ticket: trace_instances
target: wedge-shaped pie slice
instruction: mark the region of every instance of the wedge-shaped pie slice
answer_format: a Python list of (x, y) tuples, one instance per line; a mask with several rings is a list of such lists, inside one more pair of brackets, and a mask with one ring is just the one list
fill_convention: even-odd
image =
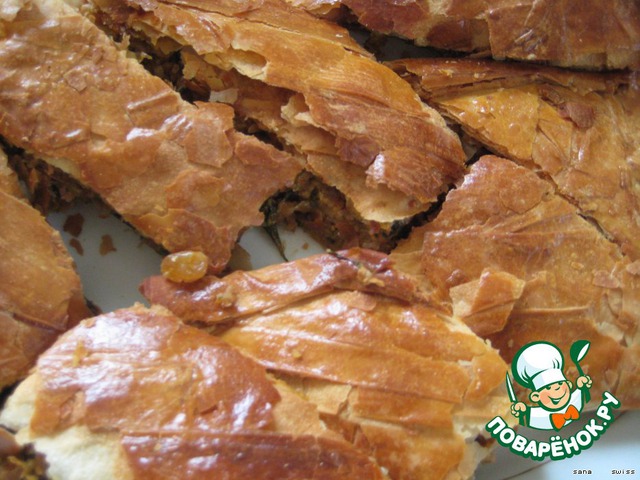
[(208, 103), (193, 105), (186, 102), (162, 80), (149, 74), (138, 62), (121, 50), (95, 25), (59, 0), (39, 0), (31, 2), (13, 2), (13, 18), (0, 20), (2, 35), (0, 39), (0, 133), (11, 143), (60, 168), (97, 193), (139, 231), (171, 251), (188, 248), (203, 251), (210, 257), (212, 271), (219, 271), (226, 265), (232, 247), (241, 229), (263, 222), (260, 206), (272, 195), (292, 183), (301, 166), (293, 158), (251, 137), (238, 133), (233, 126), (233, 110), (228, 106)]
[(153, 277), (144, 282), (143, 292), (151, 301), (163, 304), (191, 322), (208, 326), (318, 406), (327, 424), (377, 460), (394, 479), (468, 478), (490, 449), (485, 443), (484, 425), (496, 415), (508, 415), (508, 398), (503, 388), (506, 366), (497, 353), (459, 321), (427, 305), (414, 280), (395, 271), (385, 255), (367, 250), (353, 250), (332, 254), (323, 254), (254, 271), (233, 273), (221, 279), (209, 277), (189, 285), (172, 283), (162, 277)]
[(49, 347), (59, 334), (91, 314), (85, 304), (80, 281), (75, 269), (74, 263), (57, 232), (47, 224), (43, 216), (20, 197), (20, 188), (15, 176), (8, 166), (4, 152), (0, 151), (0, 331), (0, 390), (25, 377), (39, 354)]
[(399, 61), (394, 67), (406, 76), (424, 98), (462, 126), (465, 132), (494, 152), (541, 172), (553, 180), (561, 194), (577, 205), (581, 214), (595, 220), (603, 230), (622, 246), (623, 251), (634, 259), (640, 258), (640, 138), (637, 134), (640, 127), (640, 97), (632, 76), (616, 74), (593, 74), (488, 61), (434, 60)]
[(378, 63), (349, 37), (348, 31), (293, 8), (280, 0), (205, 2), (197, 0), (178, 1), (94, 0), (102, 20), (112, 28), (145, 39), (162, 53), (181, 51), (185, 78), (211, 95), (212, 99), (232, 104), (241, 118), (246, 118), (277, 137), (284, 146), (304, 159), (306, 173), (300, 178), (294, 195), (289, 196), (298, 218), (333, 248), (350, 245), (386, 246), (395, 229), (423, 211), (461, 175), (465, 156), (457, 136), (449, 129), (436, 111), (422, 104), (408, 85), (388, 68)]
[(572, 343), (578, 340), (590, 340), (591, 347), (581, 366), (593, 379), (592, 400), (598, 401), (604, 391), (611, 391), (626, 408), (638, 408), (640, 404), (640, 346), (638, 342), (638, 325), (640, 318), (640, 261), (632, 262), (591, 223), (581, 217), (575, 207), (554, 193), (552, 185), (540, 179), (534, 173), (507, 160), (492, 156), (485, 156), (472, 166), (462, 185), (449, 193), (437, 218), (426, 226), (414, 230), (410, 238), (391, 254), (400, 269), (421, 274), (426, 288), (433, 289), (433, 300), (447, 305), (475, 331), (488, 339), (509, 363), (520, 348), (532, 341), (549, 341), (567, 353), (566, 367), (571, 369), (567, 378), (577, 378), (576, 371), (568, 356)]
[(511, 59), (551, 63), (559, 66), (601, 69), (637, 68), (640, 64), (640, 9), (637, 2), (622, 0), (603, 2), (599, 0), (576, 1), (532, 0), (425, 0), (421, 1), (413, 0), (400, 2), (386, 0), (288, 0), (291, 4), (300, 6), (319, 15), (337, 15), (340, 4), (348, 7), (362, 25), (376, 32), (397, 35), (414, 41), (419, 45), (427, 45), (443, 49), (491, 55), (497, 59)]
[(325, 427), (319, 418), (317, 410), (284, 385), (269, 378), (263, 368), (226, 343), (200, 330), (183, 325), (176, 317), (160, 307), (147, 308), (138, 305), (86, 320), (63, 336), (39, 359), (37, 367), (9, 399), (0, 419), (3, 424), (18, 431), (17, 438), (21, 443), (33, 442), (36, 450), (46, 456), (49, 477), (53, 479), (200, 479), (204, 478), (261, 479), (383, 479), (383, 474), (375, 463)]

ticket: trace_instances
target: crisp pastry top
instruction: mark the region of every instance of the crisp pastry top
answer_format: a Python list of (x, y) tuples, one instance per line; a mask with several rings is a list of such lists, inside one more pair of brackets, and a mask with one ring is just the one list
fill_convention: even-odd
[(210, 257), (212, 272), (224, 268), (240, 230), (264, 221), (260, 208), (264, 201), (276, 192), (291, 185), (300, 168), (299, 163), (287, 154), (233, 129), (233, 109), (225, 105), (205, 103), (193, 105), (185, 101), (165, 82), (149, 73), (91, 22), (61, 1), (43, 0), (16, 4), (12, 17), (1, 21), (3, 35), (0, 39), (1, 105), (0, 133), (7, 141), (60, 168), (97, 193), (126, 220), (143, 234), (171, 251), (189, 248), (204, 251)]
[[(437, 60), (380, 64), (342, 29), (278, 0), (79, 0), (14, 0), (0, 6), (0, 134), (4, 141), (63, 171), (93, 191), (142, 234), (170, 251), (205, 252), (211, 274), (191, 283), (174, 283), (159, 275), (146, 280), (140, 289), (154, 307), (135, 306), (78, 322), (86, 313), (77, 276), (59, 238), (27, 204), (14, 197), (17, 185), (0, 157), (0, 316), (0, 388), (24, 377), (38, 355), (58, 338), (9, 399), (0, 420), (47, 457), (51, 476), (98, 480), (224, 477), (242, 480), (470, 478), (492, 449), (485, 425), (496, 416), (512, 419), (503, 380), (507, 364), (524, 344), (543, 338), (566, 351), (577, 337), (592, 344), (582, 367), (594, 378), (593, 399), (611, 390), (627, 409), (640, 407), (640, 254), (638, 213), (640, 100), (633, 75), (598, 75), (472, 60)], [(640, 61), (637, 5), (617, 0), (607, 6), (589, 0), (568, 17), (566, 2), (396, 2), (343, 0), (368, 27), (435, 45), (496, 56), (592, 68), (635, 67)], [(343, 193), (345, 210), (375, 231), (409, 225), (455, 183), (440, 210), (390, 255), (361, 249), (328, 253), (253, 271), (237, 271), (221, 278), (237, 238), (246, 227), (262, 224), (264, 202), (308, 176)], [(465, 173), (463, 144), (438, 111), (421, 102), (416, 91), (483, 145), (516, 161), (485, 155)], [(210, 101), (185, 102), (175, 88), (144, 69), (140, 61), (150, 52), (160, 64), (167, 58), (192, 94)]]
[(158, 276), (146, 280), (141, 290), (150, 301), (164, 305), (190, 322), (204, 324), (257, 361), (316, 404), (330, 425), (377, 459), (378, 463), (388, 470), (391, 478), (468, 478), (488, 451), (474, 440), (483, 435), (485, 423), (508, 409), (508, 399), (503, 390), (506, 366), (497, 353), (459, 321), (429, 306), (414, 280), (394, 269), (387, 255), (365, 250), (351, 250), (330, 254), (322, 254), (249, 272), (235, 272), (223, 278), (209, 277), (192, 284), (176, 284)]
[(4, 332), (0, 336), (0, 389), (12, 384), (26, 376), (39, 354), (47, 348), (59, 334), (90, 314), (83, 297), (80, 280), (71, 257), (65, 248), (59, 233), (47, 224), (43, 216), (22, 198), (14, 195), (20, 192), (15, 176), (8, 166), (4, 152), (0, 151), (0, 250), (0, 329)]
[(285, 145), (303, 157), (307, 169), (344, 194), (363, 219), (384, 223), (407, 218), (427, 209), (447, 187), (461, 176), (465, 157), (458, 138), (446, 125), (438, 113), (420, 102), (410, 87), (388, 68), (377, 62), (351, 39), (348, 31), (314, 17), (279, 0), (236, 2), (97, 0), (94, 7), (109, 18), (104, 21), (113, 29), (124, 29), (134, 35), (143, 35), (161, 50), (179, 49), (183, 54), (185, 78), (193, 77), (213, 90), (212, 98), (228, 99), (241, 115), (257, 121), (260, 127), (275, 133)]
[(34, 442), (37, 449), (46, 454), (52, 478), (80, 478), (83, 472), (91, 478), (146, 479), (155, 478), (175, 478), (196, 479), (204, 475), (239, 479), (266, 478), (301, 479), (382, 479), (382, 473), (372, 461), (323, 426), (315, 409), (288, 389), (267, 377), (264, 369), (226, 343), (204, 332), (184, 325), (166, 310), (156, 307), (150, 309), (138, 305), (83, 321), (59, 339), (39, 360), (35, 371), (10, 399), (1, 419), (3, 423), (18, 430), (17, 440)]
[(340, 253), (311, 256), (294, 262), (288, 262), (252, 271), (237, 270), (221, 278), (208, 276), (196, 282), (182, 284), (169, 281), (161, 276), (148, 277), (142, 284), (141, 291), (150, 301), (163, 305), (176, 313), (187, 323), (213, 325), (236, 320), (252, 314), (283, 308), (302, 300), (342, 289), (378, 293), (407, 302), (423, 301), (425, 297), (414, 280), (394, 269), (387, 255), (369, 250), (354, 249), (347, 257)]
[(449, 193), (437, 218), (432, 222), (414, 231), (408, 241), (396, 249), (391, 256), (402, 270), (409, 270), (420, 274), (425, 284), (434, 291), (433, 300), (448, 306), (475, 331), (490, 340), (507, 362), (527, 343), (544, 339), (568, 352), (573, 340), (584, 339), (592, 342), (584, 370), (595, 379), (592, 398), (599, 399), (603, 391), (613, 392), (626, 408), (637, 408), (640, 404), (640, 349), (638, 345), (638, 324), (640, 320), (640, 263), (631, 261), (590, 222), (583, 218), (574, 206), (555, 193), (551, 184), (540, 179), (534, 173), (507, 160), (492, 156), (485, 156), (472, 166), (463, 183)]
[(292, 4), (300, 6), (319, 15), (337, 15), (335, 11), (341, 4), (349, 8), (361, 24), (376, 32), (395, 35), (413, 40), (419, 45), (492, 56), (496, 59), (507, 59), (548, 63), (560, 66), (594, 69), (640, 68), (640, 52), (637, 47), (640, 37), (640, 9), (637, 2), (622, 0), (603, 2), (599, 0), (578, 1), (530, 0), (473, 0), (415, 1), (395, 2), (387, 0), (287, 0)]
[(527, 167), (544, 172), (556, 185), (559, 193), (577, 205), (581, 214), (594, 220), (633, 259), (640, 259), (640, 221), (638, 215), (640, 208), (640, 141), (637, 132), (640, 127), (640, 95), (633, 75), (588, 73), (487, 61), (465, 60), (422, 59), (399, 61), (393, 65), (395, 69), (405, 75), (425, 99), (459, 124), (467, 134), (493, 152), (515, 160)]

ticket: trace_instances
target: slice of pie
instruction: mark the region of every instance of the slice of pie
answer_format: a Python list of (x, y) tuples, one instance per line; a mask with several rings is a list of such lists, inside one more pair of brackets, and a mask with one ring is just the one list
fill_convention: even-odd
[(569, 358), (570, 347), (576, 340), (588, 340), (592, 345), (581, 366), (593, 381), (591, 399), (597, 404), (605, 390), (614, 394), (625, 408), (638, 408), (640, 404), (640, 345), (638, 341), (640, 316), (640, 261), (631, 261), (570, 203), (555, 193), (552, 184), (540, 179), (534, 172), (499, 157), (485, 156), (472, 166), (463, 183), (449, 193), (438, 216), (433, 222), (413, 231), (410, 238), (390, 255), (401, 270), (420, 274), (423, 287), (431, 290), (433, 301), (449, 308), (479, 334), (491, 341), (509, 363), (521, 347), (533, 341), (546, 341), (557, 345), (564, 352), (568, 379), (577, 378), (576, 367)]
[(283, 384), (267, 376), (263, 368), (220, 339), (183, 324), (166, 310), (158, 307), (150, 309), (138, 305), (86, 320), (63, 336), (39, 359), (37, 367), (9, 399), (0, 419), (0, 423), (18, 431), (16, 439), (23, 444), (32, 443), (37, 452), (46, 456), (48, 476), (57, 480), (87, 478), (102, 480), (231, 478), (235, 480), (276, 479), (324, 479), (381, 480), (385, 476), (374, 462), (324, 426), (315, 408)]
[(507, 59), (548, 63), (560, 66), (596, 69), (637, 68), (640, 64), (640, 52), (637, 46), (640, 41), (640, 8), (637, 2), (622, 0), (603, 2), (599, 0), (576, 1), (532, 0), (426, 0), (422, 1), (412, 0), (400, 2), (387, 0), (287, 0), (292, 4), (306, 9), (318, 15), (350, 17), (339, 10), (341, 5), (357, 18), (358, 22), (375, 32), (395, 35), (412, 40), (419, 45), (492, 56), (496, 59)]
[(508, 418), (509, 401), (504, 388), (505, 365), (497, 352), (459, 321), (429, 305), (414, 279), (393, 269), (387, 255), (365, 250), (353, 250), (330, 254), (323, 254), (254, 271), (232, 273), (223, 278), (208, 277), (192, 284), (173, 283), (160, 276), (147, 279), (141, 289), (150, 301), (164, 305), (190, 322), (209, 329), (266, 367), (271, 373), (317, 405), (325, 422), (387, 469), (391, 479), (470, 478), (480, 461), (489, 454), (491, 445), (484, 425), (498, 414)]
[(0, 331), (0, 390), (25, 377), (39, 354), (49, 347), (60, 334), (90, 314), (84, 300), (81, 284), (72, 259), (65, 247), (58, 232), (48, 225), (42, 215), (28, 204), (22, 195), (16, 176), (9, 167), (4, 152), (0, 151)]
[(211, 103), (189, 104), (161, 79), (153, 76), (96, 26), (61, 0), (14, 1), (0, 20), (0, 104), (3, 114), (0, 120), (0, 133), (9, 143), (63, 170), (88, 188), (98, 193), (112, 208), (141, 233), (170, 251), (188, 249), (203, 251), (210, 257), (212, 272), (224, 269), (239, 233), (249, 226), (262, 224), (264, 216), (259, 210), (269, 197), (292, 184), (300, 168), (300, 163), (289, 155), (233, 129), (233, 109), (225, 105)]
[(113, 30), (143, 40), (154, 47), (153, 55), (180, 54), (184, 77), (192, 89), (214, 100), (232, 104), (240, 119), (251, 122), (251, 127), (270, 134), (289, 151), (304, 160), (305, 171), (284, 203), (285, 217), (293, 216), (333, 249), (356, 245), (388, 249), (400, 229), (425, 210), (462, 175), (465, 156), (457, 136), (450, 130), (437, 112), (421, 103), (409, 86), (387, 67), (380, 64), (350, 38), (348, 31), (289, 6), (281, 0), (238, 2), (95, 0), (96, 18)]
[(393, 67), (407, 78), (427, 101), (460, 125), (468, 135), (492, 151), (537, 171), (554, 182), (559, 193), (577, 206), (582, 215), (592, 220), (633, 259), (640, 259), (640, 138), (637, 134), (640, 127), (640, 97), (634, 75), (588, 73), (488, 61), (428, 59), (397, 61)]

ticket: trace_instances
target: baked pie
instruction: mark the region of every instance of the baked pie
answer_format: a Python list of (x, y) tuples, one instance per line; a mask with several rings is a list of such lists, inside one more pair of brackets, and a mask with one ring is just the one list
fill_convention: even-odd
[[(419, 45), (470, 53), (479, 56), (492, 56), (496, 59), (508, 59), (529, 62), (543, 62), (565, 67), (592, 69), (607, 69), (638, 68), (640, 64), (640, 8), (636, 2), (623, 0), (604, 2), (597, 0), (559, 2), (552, 0), (473, 0), (418, 1), (362, 0), (287, 0), (292, 4), (302, 7), (320, 16), (345, 17), (355, 16), (358, 22), (377, 33), (396, 35), (413, 41)], [(348, 16), (339, 9), (341, 5), (349, 9)]]
[[(101, 478), (375, 479), (470, 478), (495, 445), (484, 426), (497, 415), (513, 421), (503, 375), (523, 344), (544, 339), (567, 351), (576, 338), (591, 342), (581, 367), (594, 378), (593, 399), (610, 390), (627, 409), (640, 407), (640, 291), (638, 98), (635, 74), (579, 72), (539, 66), (470, 59), (403, 60), (384, 65), (350, 38), (348, 31), (299, 9), (300, 5), (333, 17), (338, 3), (268, 0), (81, 0), (13, 0), (0, 5), (0, 135), (15, 157), (22, 155), (63, 172), (97, 195), (138, 231), (172, 253), (166, 275), (148, 278), (140, 288), (153, 306), (137, 305), (78, 322), (88, 314), (73, 264), (55, 232), (21, 198), (16, 178), (0, 157), (0, 324), (7, 333), (0, 338), (0, 388), (25, 376), (38, 355), (56, 339), (3, 407), (0, 422), (46, 458), (50, 478)], [(399, 2), (342, 0), (366, 27), (432, 45), (482, 55), (597, 69), (639, 66), (639, 11), (636, 3), (587, 1), (567, 14), (567, 2)], [(253, 271), (237, 270), (222, 277), (239, 233), (265, 221), (297, 221), (333, 251)], [(467, 169), (464, 145), (509, 157), (474, 155)], [(577, 376), (569, 363), (566, 378)]]
[(265, 217), (259, 209), (269, 197), (290, 186), (301, 168), (299, 162), (288, 154), (234, 129), (233, 111), (229, 106), (213, 103), (189, 103), (161, 79), (152, 75), (94, 24), (61, 0), (13, 1), (0, 20), (1, 35), (0, 40), (0, 133), (7, 142), (62, 170), (93, 191), (142, 234), (170, 251), (187, 249), (203, 251), (210, 257), (212, 272), (224, 269), (240, 232), (251, 225), (260, 225)]
[(416, 59), (396, 62), (392, 65), (419, 91), (421, 96), (461, 127), (466, 134), (492, 152), (511, 159), (543, 175), (554, 183), (559, 193), (577, 206), (582, 215), (595, 221), (608, 237), (620, 245), (623, 251), (633, 259), (640, 259), (640, 144), (637, 133), (640, 126), (640, 96), (634, 74), (616, 73), (601, 74), (468, 59)]
[[(612, 392), (626, 408), (638, 408), (640, 404), (640, 345), (638, 341), (640, 316), (640, 262), (630, 260), (590, 222), (582, 217), (576, 207), (556, 193), (551, 183), (541, 180), (534, 172), (499, 157), (484, 156), (472, 166), (463, 183), (449, 193), (436, 219), (412, 232), (410, 237), (390, 254), (400, 270), (420, 275), (422, 287), (431, 292), (433, 302), (449, 309), (480, 335), (489, 340), (508, 363), (525, 344), (543, 339), (556, 345), (564, 352), (569, 352), (572, 343), (579, 339), (591, 341), (591, 348), (583, 363), (584, 371), (597, 381), (592, 388), (592, 398), (596, 403), (604, 391)], [(567, 360), (567, 367), (571, 369), (568, 378), (576, 378), (575, 367)]]
[(388, 68), (380, 64), (350, 38), (348, 31), (293, 8), (279, 0), (235, 2), (104, 0), (94, 0), (96, 18), (113, 30), (143, 40), (154, 48), (152, 55), (180, 54), (185, 78), (194, 89), (214, 100), (232, 104), (240, 119), (250, 121), (260, 130), (273, 135), (284, 148), (304, 161), (305, 171), (282, 206), (286, 217), (294, 217), (333, 249), (357, 245), (389, 249), (401, 229), (430, 207), (462, 174), (465, 156), (458, 138), (446, 125), (438, 113), (420, 102), (410, 87)]
[(97, 480), (228, 478), (247, 480), (258, 478), (307, 479), (384, 479), (384, 475), (374, 462), (324, 426), (315, 407), (280, 382), (269, 377), (263, 368), (220, 339), (181, 323), (179, 319), (160, 307), (147, 308), (138, 305), (85, 320), (58, 340), (38, 361), (37, 368), (16, 390), (0, 416), (0, 421), (18, 432), (16, 438), (22, 443), (32, 442), (39, 453), (46, 454), (48, 476), (57, 479), (91, 478)]
[(470, 478), (478, 463), (492, 451), (484, 425), (498, 414), (508, 418), (509, 401), (504, 388), (504, 375), (507, 367), (494, 349), (474, 334), (460, 321), (430, 306), (414, 279), (395, 270), (386, 255), (366, 250), (352, 250), (314, 256), (253, 271), (236, 271), (222, 278), (208, 277), (193, 283), (174, 283), (161, 276), (151, 277), (144, 282), (142, 291), (151, 302), (165, 306), (189, 323), (208, 329), (264, 366), (271, 373), (317, 406), (325, 422), (384, 467), (393, 479), (452, 478)]
[(28, 204), (22, 194), (17, 178), (8, 165), (6, 155), (0, 150), (0, 331), (0, 390), (24, 378), (40, 354), (63, 332), (90, 314), (84, 299), (80, 279), (76, 272), (73, 260), (66, 249), (58, 232), (48, 225), (42, 215)]

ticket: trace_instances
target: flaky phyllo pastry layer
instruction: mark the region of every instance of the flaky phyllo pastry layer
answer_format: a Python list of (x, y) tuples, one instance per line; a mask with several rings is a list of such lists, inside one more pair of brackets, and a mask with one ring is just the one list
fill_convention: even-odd
[[(20, 444), (5, 446), (9, 434), (0, 428), (0, 473), (61, 479), (372, 479), (411, 480), (471, 478), (496, 444), (484, 426), (498, 415), (515, 424), (504, 380), (510, 362), (524, 344), (544, 339), (566, 352), (577, 339), (591, 342), (583, 370), (593, 379), (591, 407), (608, 391), (627, 409), (640, 407), (638, 324), (640, 317), (640, 99), (635, 72), (590, 73), (536, 65), (530, 61), (593, 69), (638, 66), (639, 17), (636, 3), (587, 1), (568, 17), (571, 2), (343, 0), (339, 2), (266, 0), (11, 0), (0, 3), (0, 141), (10, 158), (0, 157), (0, 389), (24, 378), (0, 413), (0, 425), (11, 429)], [(59, 237), (27, 202), (22, 189), (49, 188), (67, 200), (79, 191), (98, 198), (167, 254), (160, 271), (140, 286), (150, 306), (136, 305), (90, 317), (75, 268)], [(329, 250), (319, 255), (246, 272), (228, 265), (237, 239), (248, 227), (300, 224)], [(383, 62), (351, 38), (348, 29), (305, 12), (362, 23), (369, 28), (436, 46), (528, 62), (433, 58)], [(577, 377), (568, 363), (564, 376)]]
[(210, 257), (212, 271), (224, 269), (240, 230), (263, 221), (260, 207), (269, 196), (291, 185), (301, 166), (292, 157), (234, 129), (232, 108), (212, 103), (189, 104), (162, 80), (150, 74), (92, 23), (61, 1), (46, 1), (28, 2), (13, 12), (10, 21), (2, 21), (3, 36), (0, 42), (0, 67), (3, 73), (0, 79), (1, 133), (8, 142), (61, 169), (98, 194), (119, 214), (139, 231), (170, 251), (192, 249), (204, 251)]
[(623, 0), (602, 1), (598, 0), (566, 1), (543, 0), (410, 0), (399, 2), (389, 0), (287, 0), (291, 4), (301, 6), (319, 16), (340, 16), (339, 6), (346, 6), (362, 25), (376, 32), (394, 35), (413, 40), (416, 44), (463, 52), (472, 52), (476, 56), (491, 56), (496, 59), (508, 59), (529, 62), (542, 62), (565, 67), (592, 69), (638, 68), (640, 64), (640, 52), (637, 46), (640, 39), (640, 8), (636, 2)]
[(489, 61), (418, 59), (393, 62), (393, 68), (410, 81), (419, 94), (460, 125), (467, 135), (487, 148), (529, 168), (519, 168), (503, 159), (488, 157), (474, 164), (461, 186), (449, 194), (436, 221), (412, 232), (409, 240), (394, 252), (394, 258), (415, 273), (423, 274), (426, 284), (479, 334), (490, 339), (508, 362), (525, 343), (543, 338), (567, 350), (577, 337), (588, 339), (600, 353), (591, 362), (589, 373), (602, 379), (596, 391), (616, 391), (630, 409), (640, 405), (640, 351), (638, 347), (638, 323), (640, 319), (640, 208), (640, 145), (637, 134), (640, 117), (640, 97), (634, 73), (596, 74)]
[[(239, 117), (252, 120), (262, 129), (272, 133), (286, 149), (302, 159), (306, 171), (340, 192), (344, 206), (368, 231), (352, 239), (346, 227), (331, 221), (338, 246), (355, 242), (378, 246), (384, 243), (384, 238), (374, 238), (378, 230), (390, 232), (395, 222), (407, 222), (415, 215), (426, 210), (461, 174), (464, 155), (457, 137), (445, 125), (439, 114), (419, 101), (414, 92), (390, 70), (379, 63), (350, 38), (346, 30), (314, 18), (277, 0), (236, 3), (174, 1), (144, 2), (119, 0), (96, 1), (97, 17), (112, 29), (143, 38), (163, 53), (180, 51), (185, 77), (210, 93), (211, 99), (232, 104)], [(314, 209), (334, 208), (315, 198)], [(301, 191), (301, 195), (308, 201), (309, 192)]]
[(373, 461), (323, 425), (314, 406), (300, 398), (285, 385), (268, 376), (263, 368), (221, 340), (188, 326), (162, 308), (146, 309), (140, 305), (85, 320), (65, 335), (41, 357), (33, 374), (20, 385), (0, 417), (2, 423), (18, 431), (17, 440), (34, 443), (39, 452), (46, 453), (50, 478), (88, 478), (105, 480), (227, 478), (246, 480), (260, 478), (303, 479), (383, 479), (383, 474)]
[(460, 125), (466, 133), (495, 153), (502, 155), (534, 170), (539, 170), (556, 185), (559, 193), (577, 205), (581, 214), (596, 221), (600, 228), (633, 259), (640, 259), (640, 140), (637, 133), (640, 122), (640, 96), (635, 75), (621, 73), (597, 74), (515, 64), (503, 64), (493, 61), (417, 59), (396, 62), (392, 66), (410, 81), (421, 95)]
[(640, 406), (640, 349), (638, 343), (638, 325), (640, 318), (640, 263), (629, 259), (571, 204), (555, 193), (551, 184), (541, 180), (532, 172), (502, 158), (485, 156), (472, 166), (463, 183), (448, 195), (438, 216), (433, 222), (414, 230), (408, 240), (395, 249), (391, 255), (400, 270), (418, 274), (439, 305), (446, 305), (478, 334), (490, 340), (508, 363), (525, 344), (545, 339), (567, 352), (577, 338), (591, 341), (589, 375), (600, 380), (593, 387), (593, 398), (600, 399), (603, 391), (613, 392), (629, 409)]
[(58, 335), (89, 315), (83, 296), (81, 284), (71, 257), (66, 250), (59, 233), (47, 224), (43, 216), (28, 204), (23, 195), (16, 176), (8, 167), (6, 155), (0, 150), (0, 281), (1, 287), (0, 302), (0, 390), (25, 377), (39, 355), (51, 345)]
[(325, 422), (375, 459), (394, 478), (468, 478), (488, 452), (483, 443), (486, 422), (507, 409), (509, 404), (503, 388), (505, 365), (496, 352), (470, 331), (462, 322), (429, 306), (414, 279), (395, 271), (385, 255), (369, 251), (347, 251), (315, 256), (250, 272), (235, 272), (223, 278), (208, 277), (189, 285), (173, 283), (161, 277), (152, 277), (143, 284), (143, 292), (150, 301), (166, 306), (187, 322), (204, 326), (260, 363), (271, 372), (317, 406)]

